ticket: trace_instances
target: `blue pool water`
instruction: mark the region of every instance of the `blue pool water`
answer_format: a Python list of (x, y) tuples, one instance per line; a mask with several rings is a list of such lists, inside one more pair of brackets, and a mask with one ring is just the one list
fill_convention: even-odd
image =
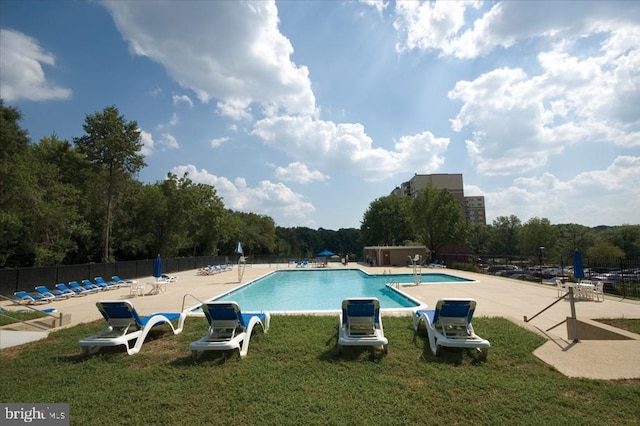
[[(413, 283), (413, 274), (368, 275), (359, 270), (296, 270), (294, 271), (277, 271), (240, 288), (215, 299), (219, 301), (236, 301), (244, 311), (269, 311), (273, 312), (339, 310), (343, 299), (354, 297), (375, 297), (379, 299), (382, 308), (411, 308), (419, 305), (419, 303), (390, 288), (386, 284), (392, 281), (403, 283)], [(446, 274), (422, 274), (421, 282), (471, 282), (473, 281)]]

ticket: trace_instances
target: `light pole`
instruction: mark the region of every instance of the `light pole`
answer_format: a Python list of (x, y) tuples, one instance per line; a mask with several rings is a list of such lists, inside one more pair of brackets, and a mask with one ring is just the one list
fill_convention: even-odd
[(544, 246), (540, 246), (539, 249), (539, 266), (540, 276), (541, 284), (543, 281), (542, 266), (543, 262), (543, 258)]

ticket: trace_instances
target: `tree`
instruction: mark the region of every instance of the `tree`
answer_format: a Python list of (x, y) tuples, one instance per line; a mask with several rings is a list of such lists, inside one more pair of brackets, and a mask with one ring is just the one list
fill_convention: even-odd
[(25, 232), (29, 226), (29, 214), (34, 210), (36, 203), (37, 182), (30, 164), (29, 140), (27, 132), (19, 126), (19, 122), (22, 118), (20, 111), (12, 107), (5, 107), (0, 98), (0, 266), (29, 266), (33, 264), (33, 256), (29, 253), (33, 247), (28, 247), (25, 240)]
[(217, 254), (218, 244), (235, 238), (227, 230), (228, 214), (224, 207), (222, 200), (217, 194), (214, 187), (206, 184), (193, 184), (186, 187), (184, 196), (190, 207), (188, 216), (186, 219), (186, 227), (190, 240), (189, 253), (183, 253), (186, 255), (204, 255)]
[(409, 198), (390, 195), (375, 199), (364, 214), (360, 229), (362, 241), (363, 245), (399, 245), (408, 240), (413, 240), (413, 232), (411, 226), (411, 204), (412, 200)]
[[(339, 240), (339, 246), (343, 254), (349, 254), (351, 259), (355, 260), (361, 256), (363, 247), (361, 243), (361, 230), (354, 228), (340, 228), (337, 232), (338, 242)], [(327, 244), (325, 244), (326, 247), (331, 247)]]
[[(558, 233), (556, 228), (551, 225), (549, 219), (545, 218), (540, 218), (534, 217), (525, 223), (520, 230), (520, 249), (522, 254), (533, 256), (544, 256), (545, 259), (556, 259), (558, 255), (555, 246), (558, 240)], [(540, 247), (544, 247), (541, 252)]]
[(53, 133), (50, 137), (45, 137), (36, 145), (32, 146), (32, 168), (38, 183), (37, 200), (37, 208), (31, 213), (32, 221), (26, 233), (33, 243), (34, 265), (58, 265), (63, 263), (77, 252), (78, 242), (78, 237), (88, 232), (87, 226), (80, 213), (81, 204), (80, 189), (73, 184), (69, 170), (76, 172), (82, 168), (83, 158), (73, 149), (68, 141), (60, 139)]
[(274, 221), (271, 217), (264, 215), (259, 215), (254, 213), (234, 212), (233, 216), (239, 217), (241, 224), (238, 237), (242, 244), (245, 255), (249, 253), (256, 254), (270, 254), (276, 245), (276, 230)]
[(590, 228), (582, 225), (574, 224), (561, 224), (557, 225), (553, 225), (557, 233), (557, 239), (555, 251), (562, 259), (571, 262), (574, 250), (577, 249), (582, 250), (593, 245), (596, 239), (595, 232)]
[(419, 191), (412, 205), (414, 232), (432, 253), (440, 251), (442, 248), (464, 242), (467, 230), (467, 225), (462, 213), (462, 207), (446, 189), (436, 189), (429, 185)]
[(623, 250), (619, 248), (608, 242), (600, 241), (593, 246), (587, 249), (586, 254), (589, 258), (603, 260), (618, 259), (623, 258), (625, 254)]
[(121, 203), (127, 206), (126, 210), (120, 209), (116, 218), (118, 225), (114, 230), (114, 243), (112, 249), (114, 255), (117, 260), (150, 259), (161, 252), (160, 244), (162, 228), (166, 215), (166, 200), (159, 183), (151, 184), (143, 184), (139, 182), (133, 182), (124, 193)]
[(512, 256), (518, 254), (518, 234), (521, 227), (521, 220), (515, 215), (508, 216), (498, 216), (492, 223), (492, 235), (490, 247), (490, 252), (502, 255), (510, 255)]
[(86, 116), (83, 128), (86, 134), (78, 138), (74, 138), (74, 142), (79, 152), (83, 154), (91, 164), (94, 172), (94, 178), (93, 183), (101, 195), (102, 205), (100, 209), (102, 220), (102, 261), (108, 261), (111, 257), (111, 233), (115, 211), (127, 185), (131, 180), (145, 165), (143, 157), (140, 152), (142, 146), (138, 126), (135, 121), (127, 122), (115, 106), (109, 106), (102, 111)]
[(604, 240), (618, 247), (624, 251), (624, 253), (628, 259), (636, 259), (640, 258), (640, 225), (621, 225), (623, 226), (614, 227), (604, 231), (602, 236)]
[(471, 253), (478, 255), (482, 255), (486, 254), (490, 252), (490, 246), (492, 234), (490, 227), (484, 224), (471, 224), (469, 227), (469, 238), (468, 242)]

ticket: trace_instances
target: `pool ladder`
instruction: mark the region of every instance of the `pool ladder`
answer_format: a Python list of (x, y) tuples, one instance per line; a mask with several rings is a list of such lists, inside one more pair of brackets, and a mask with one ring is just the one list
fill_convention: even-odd
[(413, 275), (414, 283), (415, 285), (419, 285), (421, 282), (421, 266), (419, 265), (414, 265), (413, 268)]
[(399, 281), (395, 280), (392, 280), (389, 284), (390, 287), (394, 287), (394, 286), (399, 289), (400, 288), (400, 284)]

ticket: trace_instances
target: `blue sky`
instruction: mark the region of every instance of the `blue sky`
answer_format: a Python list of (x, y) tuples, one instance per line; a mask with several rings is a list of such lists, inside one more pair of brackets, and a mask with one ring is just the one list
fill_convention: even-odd
[(333, 229), (358, 227), (369, 204), (418, 173), (463, 173), (466, 195), (485, 195), (488, 224), (499, 216), (515, 214), (524, 222), (533, 217), (546, 217), (553, 223), (578, 223), (586, 226), (640, 224), (640, 2), (519, 1), (505, 2), (260, 1), (256, 2), (191, 1), (171, 2), (137, 1), (58, 1), (0, 0), (0, 97), (23, 112), (22, 124), (34, 142), (54, 133), (67, 141), (83, 134), (84, 117), (114, 104), (127, 119), (139, 123), (147, 166), (138, 177), (145, 182), (161, 181), (170, 172), (215, 186), (227, 208), (272, 216), (277, 225)]

